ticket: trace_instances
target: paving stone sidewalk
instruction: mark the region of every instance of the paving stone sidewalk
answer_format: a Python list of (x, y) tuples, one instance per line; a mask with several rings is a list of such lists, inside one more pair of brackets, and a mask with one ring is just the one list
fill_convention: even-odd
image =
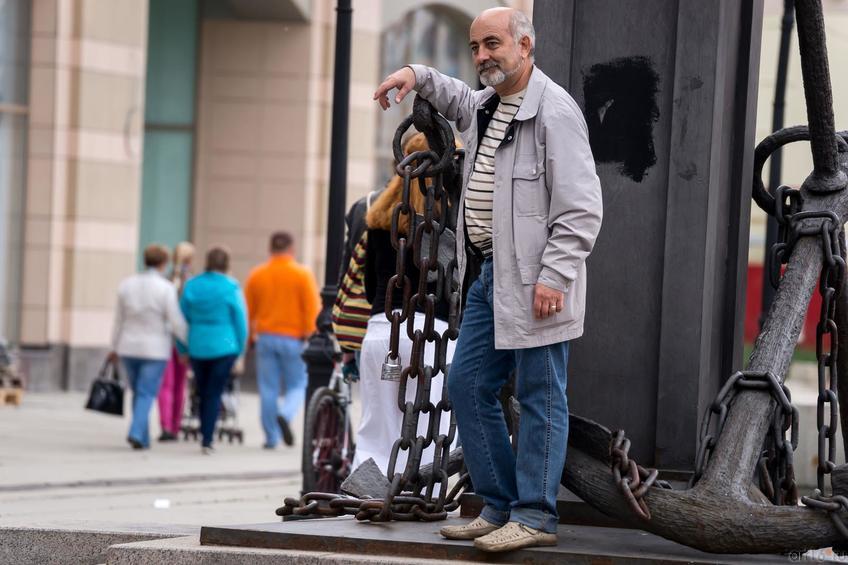
[[(20, 407), (0, 406), (0, 526), (62, 524), (97, 522), (116, 524), (180, 524), (193, 526), (274, 521), (274, 509), (282, 504), (283, 497), (299, 495), (302, 412), (294, 428), (298, 442), (292, 447), (264, 450), (258, 412), (259, 400), (256, 394), (241, 393), (239, 420), (245, 434), (245, 444), (218, 442), (215, 455), (202, 456), (198, 442), (181, 441), (163, 444), (154, 441), (151, 450), (133, 451), (125, 441), (129, 419), (104, 415), (83, 410), (86, 395), (81, 393), (27, 393)], [(151, 433), (154, 438), (159, 435), (158, 416), (155, 407), (151, 415)]]

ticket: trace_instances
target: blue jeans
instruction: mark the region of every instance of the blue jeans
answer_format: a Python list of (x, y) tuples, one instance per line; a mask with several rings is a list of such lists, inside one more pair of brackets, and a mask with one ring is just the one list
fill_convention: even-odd
[(129, 431), (129, 437), (137, 441), (147, 448), (150, 444), (149, 425), (149, 412), (158, 395), (167, 361), (132, 357), (120, 357), (127, 372), (129, 383), (133, 393), (131, 425)]
[[(278, 415), (283, 417), (288, 423), (292, 421), (304, 403), (307, 383), (307, 375), (306, 366), (302, 358), (303, 342), (298, 339), (282, 335), (265, 333), (258, 336), (256, 347), (257, 363), (257, 376), (260, 399), (261, 422), (266, 437), (265, 446), (276, 446), (282, 437), (277, 420)], [(284, 384), (284, 396), (280, 400), (281, 388), (281, 378)]]
[[(481, 517), (499, 526), (511, 520), (550, 533), (556, 532), (558, 520), (556, 498), (564, 465), (568, 431), (568, 411), (566, 393), (566, 369), (568, 357), (568, 342), (533, 348), (510, 350), (496, 350), (494, 344), (493, 283), (492, 259), (487, 259), (478, 278), (469, 290), (460, 332), (448, 380), (448, 389), (464, 451), (464, 458), (476, 492), (485, 502)], [(517, 369), (515, 395), (521, 406), (517, 455), (512, 450), (499, 395), (513, 368)]]
[(213, 444), (215, 427), (220, 411), (221, 397), (229, 378), (232, 367), (237, 358), (236, 354), (207, 359), (191, 358), (191, 363), (194, 374), (196, 391), (200, 401), (199, 405), (202, 442), (202, 446), (209, 447)]

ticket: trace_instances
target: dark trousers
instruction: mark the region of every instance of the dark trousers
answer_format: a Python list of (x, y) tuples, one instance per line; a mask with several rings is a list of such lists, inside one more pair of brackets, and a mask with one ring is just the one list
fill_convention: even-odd
[(202, 443), (203, 447), (210, 447), (213, 442), (216, 421), (220, 410), (221, 396), (228, 381), (231, 369), (237, 357), (236, 354), (208, 359), (191, 358), (191, 363), (194, 374), (197, 395), (199, 396)]

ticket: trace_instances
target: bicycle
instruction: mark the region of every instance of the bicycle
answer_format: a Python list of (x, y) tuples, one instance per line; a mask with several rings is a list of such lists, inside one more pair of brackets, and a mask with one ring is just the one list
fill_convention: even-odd
[(343, 372), (338, 362), (335, 367), (328, 386), (318, 388), (312, 395), (307, 407), (302, 459), (303, 493), (315, 492), (339, 493), (342, 483), (350, 473), (355, 451), (350, 414), (351, 396), (351, 375)]

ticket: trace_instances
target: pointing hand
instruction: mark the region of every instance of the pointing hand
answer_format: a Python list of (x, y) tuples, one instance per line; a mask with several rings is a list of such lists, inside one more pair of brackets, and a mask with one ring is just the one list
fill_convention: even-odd
[(396, 104), (400, 103), (410, 91), (414, 88), (416, 80), (414, 71), (409, 67), (404, 67), (390, 75), (381, 83), (374, 94), (373, 99), (378, 101), (383, 110), (387, 110), (390, 106), (387, 94), (393, 89), (397, 88), (398, 92), (394, 100)]

